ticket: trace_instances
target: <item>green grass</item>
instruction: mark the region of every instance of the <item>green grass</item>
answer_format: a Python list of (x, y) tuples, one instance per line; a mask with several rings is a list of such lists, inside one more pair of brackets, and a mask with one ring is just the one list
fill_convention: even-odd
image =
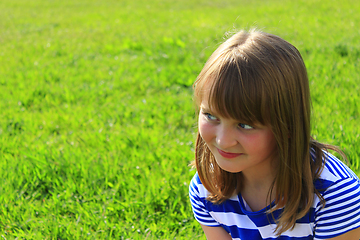
[(196, 239), (203, 237), (202, 230), (193, 218), (188, 198), (188, 185), (194, 171), (187, 166), (193, 157), (196, 122), (191, 85), (208, 57), (224, 38), (226, 32), (233, 32), (239, 29), (254, 27), (279, 35), (297, 46), (303, 56), (308, 68), (313, 100), (313, 134), (317, 140), (341, 146), (348, 155), (352, 168), (358, 173), (360, 169), (360, 127), (359, 123), (360, 103), (360, 49), (358, 40), (360, 25), (360, 1), (244, 1), (193, 1), (189, 0), (179, 1), (158, 0), (154, 1), (119, 1), (111, 0), (73, 1), (7, 0), (0, 2), (0, 148), (0, 231), (4, 239)]

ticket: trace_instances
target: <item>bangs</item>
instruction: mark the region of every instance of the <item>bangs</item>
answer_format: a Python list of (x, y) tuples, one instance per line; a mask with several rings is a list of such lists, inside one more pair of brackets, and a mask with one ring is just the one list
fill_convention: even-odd
[(195, 92), (196, 100), (199, 106), (203, 100), (207, 101), (210, 110), (223, 117), (235, 119), (244, 123), (249, 124), (259, 123), (266, 126), (265, 119), (269, 119), (266, 115), (268, 107), (266, 92), (262, 83), (262, 80), (258, 71), (261, 69), (255, 69), (253, 63), (249, 64), (248, 59), (241, 54), (230, 51), (226, 53), (218, 59), (226, 59), (222, 61), (216, 61), (204, 71), (204, 74), (200, 74), (195, 87)]

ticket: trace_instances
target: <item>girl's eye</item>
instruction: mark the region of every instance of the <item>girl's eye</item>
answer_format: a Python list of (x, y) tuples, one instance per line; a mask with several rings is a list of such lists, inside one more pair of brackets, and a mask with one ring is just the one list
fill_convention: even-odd
[(255, 128), (247, 124), (240, 123), (239, 126), (240, 128), (248, 130), (248, 129), (252, 129)]
[(217, 121), (218, 119), (218, 118), (214, 116), (209, 113), (204, 113), (204, 114), (208, 120), (213, 121)]

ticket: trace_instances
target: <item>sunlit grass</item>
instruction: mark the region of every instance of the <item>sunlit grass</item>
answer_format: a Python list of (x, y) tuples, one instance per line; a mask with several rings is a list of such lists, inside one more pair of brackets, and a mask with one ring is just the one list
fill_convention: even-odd
[(52, 239), (199, 239), (203, 232), (193, 218), (188, 198), (188, 184), (194, 172), (187, 166), (192, 159), (196, 129), (196, 118), (192, 98), (192, 84), (207, 58), (224, 38), (226, 32), (233, 32), (237, 29), (256, 27), (281, 36), (299, 48), (308, 67), (313, 99), (313, 135), (319, 140), (338, 145), (347, 153), (353, 169), (358, 172), (360, 159), (359, 120), (360, 104), (360, 48), (358, 43), (360, 16), (360, 3), (353, 1), (259, 1), (112, 1), (7, 1), (0, 2), (0, 171), (2, 183), (0, 187), (0, 229), (4, 238)]

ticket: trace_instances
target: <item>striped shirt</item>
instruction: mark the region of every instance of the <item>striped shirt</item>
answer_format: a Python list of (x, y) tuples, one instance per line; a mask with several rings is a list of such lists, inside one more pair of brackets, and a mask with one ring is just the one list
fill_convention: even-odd
[[(216, 227), (221, 226), (231, 235), (233, 239), (250, 240), (265, 239), (269, 240), (273, 239), (291, 239), (295, 240), (310, 239), (326, 239), (336, 237), (354, 229), (360, 227), (360, 180), (347, 166), (331, 154), (326, 153), (326, 159), (324, 168), (319, 179), (314, 182), (315, 186), (326, 201), (325, 207), (323, 207), (318, 197), (314, 193), (314, 200), (313, 205), (309, 212), (302, 218), (296, 221), (294, 229), (283, 232), (279, 238), (278, 238), (274, 232), (276, 225), (271, 215), (267, 215), (266, 211), (270, 206), (259, 211), (253, 212), (249, 211), (240, 194), (233, 196), (221, 204), (214, 204), (206, 200), (209, 193), (202, 184), (197, 173), (196, 173), (191, 182), (189, 188), (189, 194), (192, 207), (196, 220), (203, 225)], [(282, 209), (278, 209), (274, 213), (275, 220), (280, 216)]]

